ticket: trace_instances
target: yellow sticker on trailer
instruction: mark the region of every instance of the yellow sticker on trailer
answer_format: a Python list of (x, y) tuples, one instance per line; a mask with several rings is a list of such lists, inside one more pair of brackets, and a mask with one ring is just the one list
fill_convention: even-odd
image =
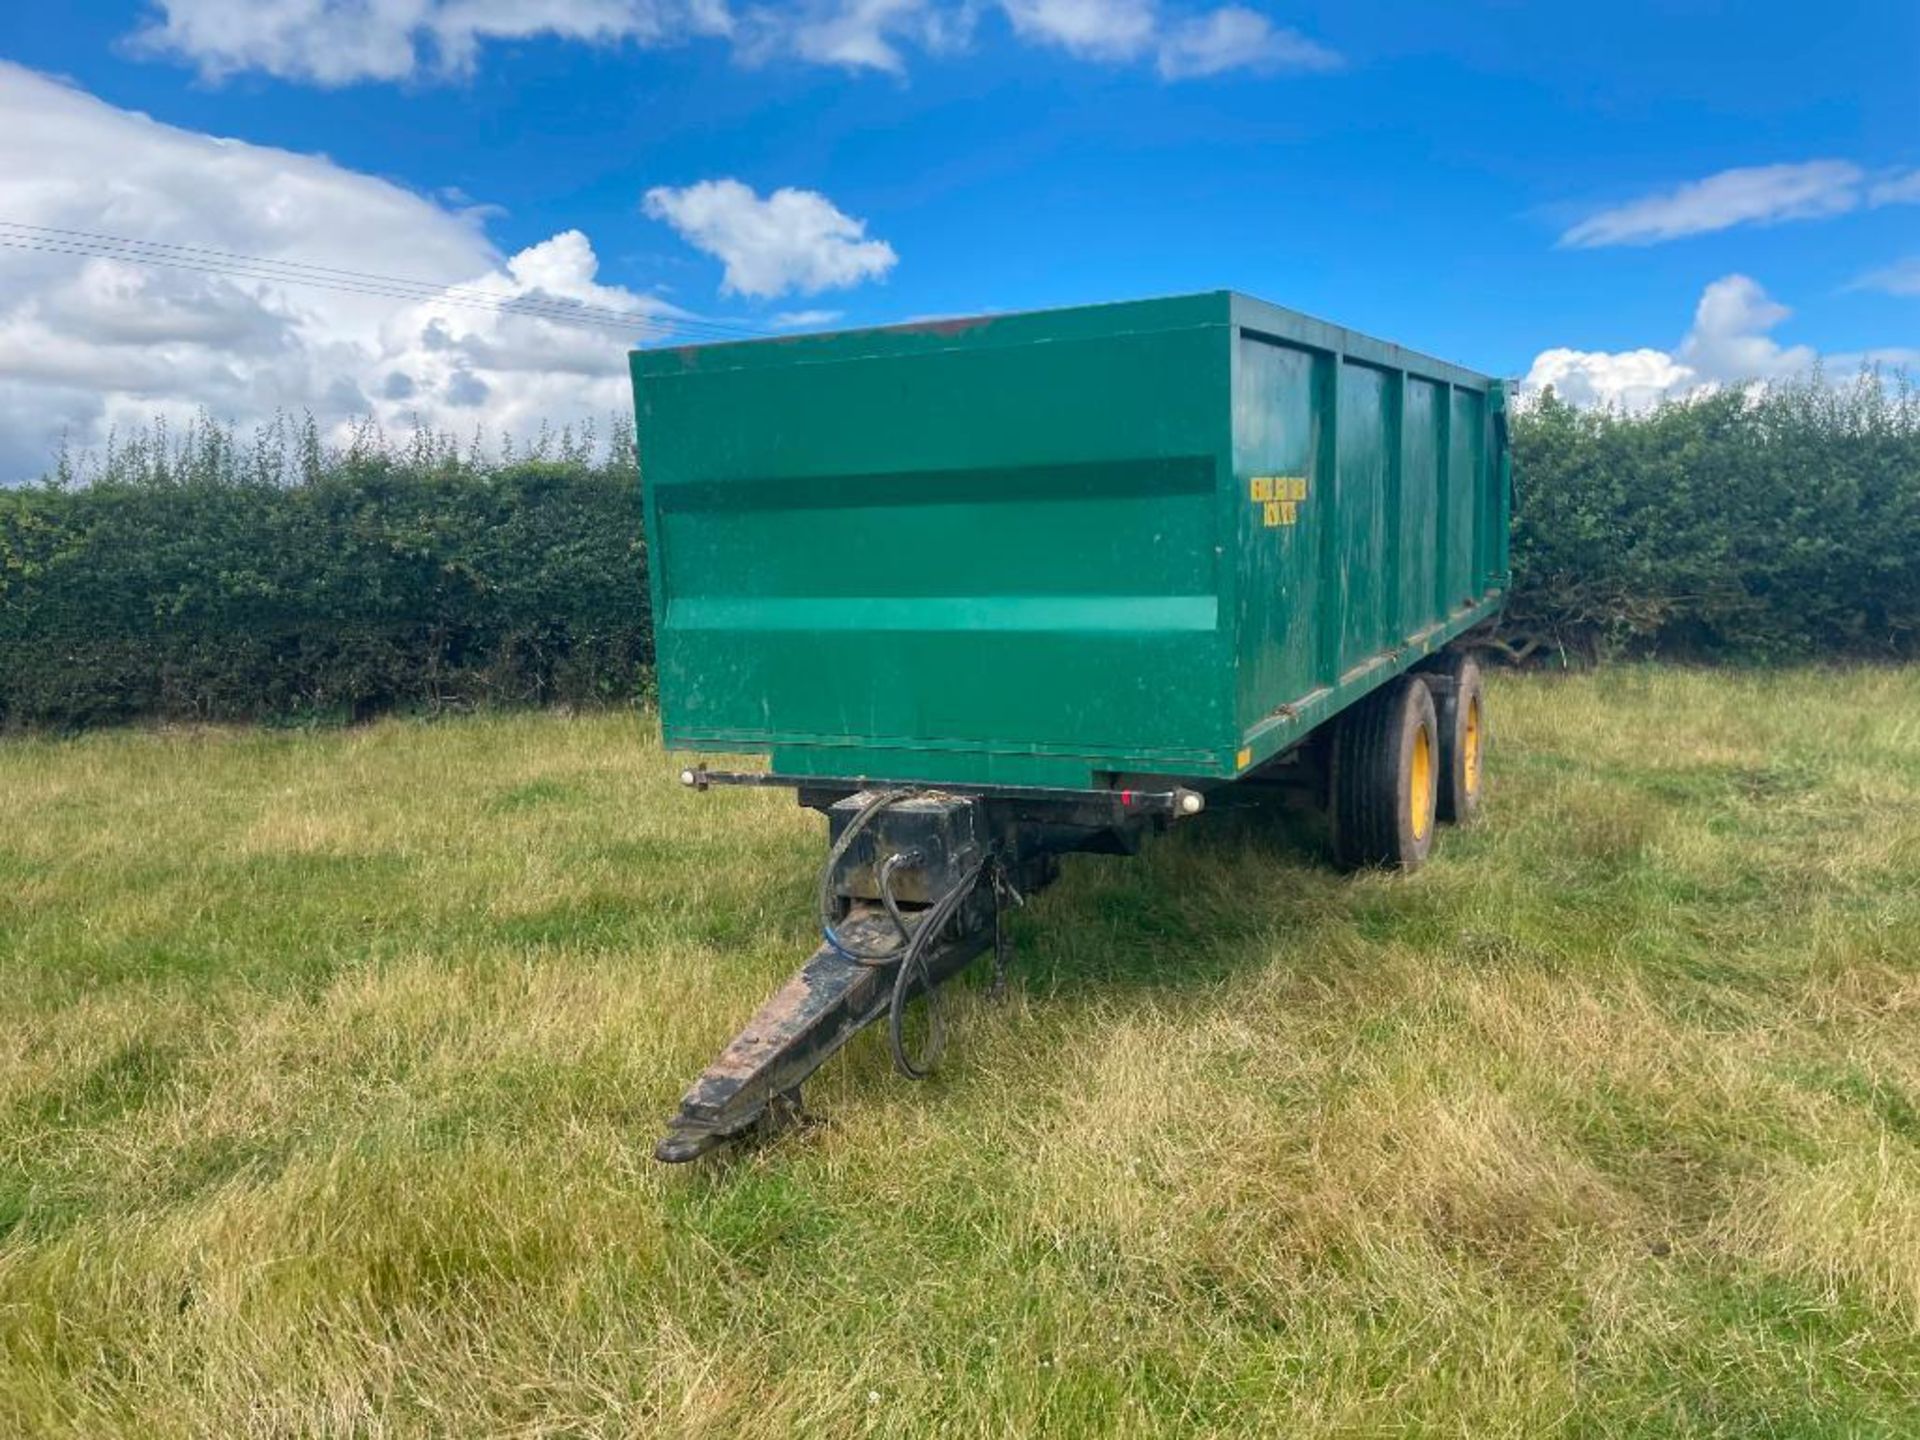
[(1308, 481), (1304, 475), (1257, 475), (1249, 478), (1249, 497), (1251, 502), (1260, 506), (1263, 527), (1271, 528), (1297, 524), (1299, 506), (1308, 496)]

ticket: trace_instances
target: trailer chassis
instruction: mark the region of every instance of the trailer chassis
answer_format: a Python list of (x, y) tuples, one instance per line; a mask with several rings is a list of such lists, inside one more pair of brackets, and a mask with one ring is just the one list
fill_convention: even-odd
[(735, 786), (794, 789), (800, 804), (829, 817), (830, 849), (822, 877), (823, 942), (689, 1088), (654, 1151), (658, 1161), (690, 1162), (727, 1141), (766, 1131), (799, 1114), (801, 1084), (863, 1028), (889, 1017), (896, 1068), (917, 1079), (932, 1062), (911, 1060), (902, 1049), (899, 1027), (903, 1003), (931, 992), (989, 950), (994, 956), (993, 994), (1000, 993), (1013, 955), (1008, 912), (1057, 878), (1060, 855), (1075, 852), (1132, 854), (1146, 832), (1202, 812), (1205, 797), (1180, 785), (1079, 790), (1050, 787), (891, 784), (862, 777), (827, 777), (716, 771), (698, 765), (682, 771), (682, 783), (696, 791)]

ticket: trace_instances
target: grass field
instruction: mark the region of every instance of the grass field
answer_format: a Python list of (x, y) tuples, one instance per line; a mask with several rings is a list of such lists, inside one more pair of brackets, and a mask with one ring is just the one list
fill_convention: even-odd
[(1490, 810), (1416, 878), (1341, 878), (1258, 816), (1214, 813), (1133, 861), (1084, 858), (1022, 917), (1015, 991), (1003, 1006), (963, 989), (943, 1073), (922, 1087), (893, 1079), (878, 1036), (866, 1036), (808, 1089), (823, 1124), (715, 1164), (665, 1171), (648, 1150), (681, 1089), (805, 952), (821, 822), (777, 794), (684, 794), (643, 721), (530, 714), (330, 732), (117, 733), (0, 746), (0, 1435), (1527, 1434), (1895, 1435), (1920, 1433), (1920, 671), (1713, 674), (1630, 668), (1588, 677), (1494, 678)]

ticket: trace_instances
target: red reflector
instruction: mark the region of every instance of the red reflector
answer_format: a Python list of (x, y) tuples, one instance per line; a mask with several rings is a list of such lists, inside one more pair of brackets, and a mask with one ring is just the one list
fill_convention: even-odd
[(1130, 790), (1122, 790), (1121, 795), (1121, 800), (1123, 807), (1130, 807), (1133, 799), (1133, 792)]

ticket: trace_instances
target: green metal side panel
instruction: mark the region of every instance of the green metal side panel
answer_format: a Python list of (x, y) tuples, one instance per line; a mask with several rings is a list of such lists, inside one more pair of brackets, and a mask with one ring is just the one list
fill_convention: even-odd
[[(1293, 745), (1318, 725), (1497, 610), (1505, 585), (1505, 465), (1493, 463), (1489, 395), (1499, 391), (1485, 376), (1250, 299), (1235, 296), (1234, 486), (1250, 507), (1241, 535), (1243, 576), (1233, 710), (1240, 728), (1229, 773), (1241, 773)], [(1264, 516), (1258, 497), (1293, 476), (1305, 477), (1304, 499), (1275, 517)]]
[(1345, 673), (1398, 640), (1399, 624), (1388, 586), (1393, 583), (1388, 545), (1389, 432), (1386, 372), (1345, 361), (1340, 365), (1336, 483), (1328, 498), (1339, 533), (1335, 573), (1339, 583), (1340, 641), (1337, 673)]
[(1441, 386), (1418, 377), (1407, 378), (1402, 440), (1403, 448), (1401, 491), (1402, 532), (1406, 539), (1402, 549), (1398, 633), (1406, 636), (1419, 630), (1432, 613), (1438, 591), (1438, 563), (1437, 542), (1440, 487), (1441, 421)]
[[(1321, 598), (1316, 526), (1300, 523), (1314, 501), (1309, 484), (1321, 445), (1318, 362), (1312, 351), (1255, 335), (1238, 340), (1234, 387), (1235, 437), (1230, 529), (1241, 583), (1237, 611), (1238, 654), (1235, 738), (1273, 708), (1268, 696), (1301, 694), (1314, 687), (1318, 662)], [(1296, 477), (1309, 482), (1308, 498), (1294, 502), (1289, 524), (1266, 525), (1265, 501), (1253, 499), (1253, 481)]]
[(1224, 296), (751, 346), (640, 353), (634, 359), (655, 583), (656, 638), (665, 736), (670, 746), (770, 750), (780, 771), (982, 783), (1087, 784), (1094, 770), (1206, 770), (1229, 723), (1213, 678), (1231, 663), (1221, 606), (1233, 578), (1215, 545), (1227, 376)]
[(781, 772), (981, 784), (1091, 785), (1120, 773), (1229, 778), (1272, 755), (1497, 607), (1505, 580), (1506, 473), (1497, 389), (1485, 377), (1260, 302), (1226, 293), (787, 340), (637, 352), (633, 357), (664, 735), (675, 748), (767, 751)]
[(1452, 393), (1449, 475), (1460, 478), (1450, 501), (1442, 556), (1446, 585), (1443, 601), (1446, 608), (1471, 603), (1480, 593), (1484, 571), (1480, 561), (1481, 516), (1491, 488), (1485, 463), (1485, 402), (1483, 393), (1457, 388)]

